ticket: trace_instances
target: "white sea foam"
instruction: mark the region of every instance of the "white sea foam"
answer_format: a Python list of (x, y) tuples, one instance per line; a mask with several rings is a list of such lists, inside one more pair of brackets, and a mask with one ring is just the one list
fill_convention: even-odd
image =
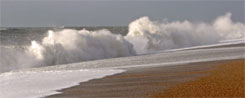
[(64, 30), (53, 32), (55, 31), (48, 31), (48, 36), (44, 37), (41, 43), (39, 43), (36, 41), (32, 41), (30, 46), (26, 48), (21, 49), (5, 47), (1, 47), (1, 51), (0, 52), (1, 56), (0, 65), (1, 67), (0, 72), (3, 72), (15, 69), (34, 67), (54, 65), (71, 63), (92, 60), (110, 58), (129, 56), (137, 55), (132, 45), (126, 40), (125, 40), (123, 36), (114, 34), (107, 30), (90, 31), (83, 29), (85, 30), (80, 30), (64, 29)]
[(164, 22), (152, 21), (147, 17), (143, 17), (136, 20), (129, 24), (129, 32), (125, 38), (131, 43), (132, 43), (137, 53), (139, 54), (157, 51), (161, 50), (165, 50), (181, 48), (201, 45), (214, 44), (218, 43), (219, 41), (243, 38), (244, 40), (245, 34), (245, 25), (242, 23), (236, 23), (232, 22), (231, 17), (231, 13), (227, 13), (226, 15), (218, 17), (213, 23), (207, 23), (201, 22), (197, 23), (193, 23), (189, 21), (182, 21)]
[(65, 29), (58, 31), (53, 31), (49, 30), (47, 36), (43, 38), (41, 42), (33, 41), (31, 42), (31, 46), (21, 49), (12, 49), (1, 47), (0, 56), (1, 57), (0, 64), (0, 72), (4, 72), (15, 69), (34, 67), (64, 64), (100, 59), (120, 57), (131, 56), (139, 54), (145, 54), (154, 52), (162, 50), (167, 50), (174, 49), (204, 45), (215, 44), (219, 43), (223, 40), (244, 39), (245, 35), (245, 27), (244, 23), (236, 22), (236, 23), (231, 20), (231, 13), (227, 13), (226, 15), (218, 17), (211, 23), (198, 22), (182, 21), (165, 22), (157, 21), (153, 21), (146, 17), (142, 17), (134, 21), (129, 24), (129, 31), (126, 36), (122, 36), (117, 34), (113, 34), (109, 31), (104, 29), (105, 30), (89, 31), (84, 29), (82, 30)]
[(123, 72), (123, 70), (102, 69), (83, 69), (81, 70), (70, 70), (52, 71), (48, 71), (34, 72), (30, 71), (10, 72), (0, 74), (0, 98), (37, 98), (59, 93), (61, 92), (55, 91), (65, 88), (77, 85), (81, 82), (90, 81), (88, 80), (104, 77), (108, 75), (112, 75), (118, 73)]
[(56, 32), (50, 31), (48, 32), (48, 36), (44, 38), (43, 37), (42, 43), (37, 43), (36, 41), (32, 41), (32, 43), (31, 48), (30, 46), (28, 52), (32, 55), (44, 65), (53, 65), (69, 63), (91, 60), (109, 58), (128, 56), (136, 55), (135, 51), (133, 50), (133, 46), (128, 42), (120, 35), (111, 34), (111, 32), (104, 30), (95, 31), (81, 30), (80, 31), (68, 29), (64, 29), (64, 30)]

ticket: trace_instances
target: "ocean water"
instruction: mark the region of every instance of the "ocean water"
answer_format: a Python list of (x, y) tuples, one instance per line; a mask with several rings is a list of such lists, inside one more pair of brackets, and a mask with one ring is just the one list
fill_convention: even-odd
[(4, 72), (12, 70), (27, 68), (58, 65), (94, 60), (121, 57), (133, 56), (155, 52), (159, 51), (191, 47), (195, 46), (216, 44), (228, 40), (245, 39), (245, 27), (244, 23), (238, 22), (233, 22), (231, 19), (232, 13), (228, 13), (224, 15), (217, 17), (213, 22), (209, 23), (202, 22), (180, 21), (176, 20), (171, 22), (165, 21), (155, 21), (151, 20), (147, 17), (142, 17), (133, 21), (126, 27), (55, 27), (50, 27), (20, 28), (1, 28), (0, 35), (0, 46), (1, 50), (0, 55), (1, 60), (0, 63), (0, 72)]
[[(104, 29), (110, 30), (114, 34), (125, 36), (128, 31), (128, 27), (61, 27), (63, 28), (57, 27), (18, 27), (6, 28), (0, 27), (0, 52), (1, 56), (0, 61), (0, 84), (1, 82), (0, 89), (0, 98), (36, 98), (59, 93), (60, 92), (54, 91), (56, 90), (72, 86), (77, 85), (81, 82), (84, 82), (92, 79), (101, 78), (105, 76), (111, 75), (123, 72), (123, 70), (115, 69), (84, 69), (70, 70), (66, 70), (60, 71), (62, 70), (34, 71), (27, 71), (13, 72), (10, 70), (25, 69), (36, 67), (40, 67), (43, 65), (30, 65), (31, 60), (30, 56), (27, 56), (28, 47), (33, 46), (31, 42), (35, 40), (38, 43), (42, 42), (43, 38), (48, 35), (48, 31), (52, 30), (52, 31), (56, 32), (57, 31), (61, 31), (65, 29), (80, 30), (84, 29), (93, 31)], [(55, 65), (54, 63), (49, 65)], [(32, 81), (31, 83), (28, 81)], [(63, 63), (66, 64), (67, 62)], [(20, 65), (25, 64), (27, 65)]]
[[(34, 67), (39, 67), (44, 65), (40, 63), (37, 62), (39, 61), (35, 61), (35, 63), (31, 63), (33, 55), (34, 57), (33, 53), (30, 54), (30, 47), (34, 46), (36, 45), (32, 45), (32, 41), (34, 41), (38, 43), (41, 43), (43, 39), (47, 36), (48, 36), (50, 30), (57, 32), (67, 29), (76, 30), (82, 30), (84, 29), (93, 31), (107, 29), (105, 30), (109, 30), (112, 34), (115, 34), (125, 36), (128, 31), (128, 27), (61, 27), (63, 28), (57, 27), (12, 27), (7, 28), (1, 27), (0, 30), (0, 57), (1, 57), (0, 61), (0, 65), (1, 69), (0, 68), (0, 73), (12, 70), (25, 68)], [(70, 62), (68, 61), (69, 62), (57, 63), (46, 64), (43, 66), (55, 65), (62, 64), (66, 64)], [(81, 60), (74, 61), (70, 60), (73, 62), (77, 62), (84, 61), (86, 60)], [(74, 39), (74, 37), (69, 39), (70, 38), (64, 39), (67, 40)], [(71, 34), (68, 31), (67, 34)]]
[[(145, 67), (179, 65), (192, 62), (196, 62), (233, 59), (245, 58), (244, 55), (245, 27), (244, 23), (234, 22), (231, 19), (231, 12), (217, 18), (213, 22), (209, 23), (202, 22), (180, 21), (176, 20), (171, 22), (165, 21), (155, 21), (151, 20), (147, 17), (142, 17), (133, 21), (126, 27), (52, 27), (8, 28), (0, 27), (0, 97), (6, 98), (14, 98), (17, 96), (22, 98), (31, 97), (42, 97), (53, 94), (59, 93), (56, 90), (76, 85), (80, 82), (84, 82), (95, 78), (99, 78), (123, 72), (132, 67)], [(240, 46), (238, 47), (234, 47), (212, 48), (210, 47), (229, 45), (231, 44)], [(34, 85), (31, 81), (36, 81)]]
[(110, 59), (99, 60), (68, 64), (59, 65), (36, 68), (27, 68), (19, 70), (7, 72), (0, 74), (0, 98), (32, 98), (43, 97), (51, 95), (61, 93), (56, 90), (67, 88), (78, 85), (80, 82), (84, 82), (88, 81), (92, 79), (103, 78), (103, 77), (116, 74), (121, 73), (133, 68), (137, 70), (137, 68), (146, 67), (172, 66), (180, 66), (191, 63), (199, 62), (214, 61), (225, 60), (240, 59), (245, 58), (244, 51), (245, 47), (244, 46), (244, 40), (243, 42), (233, 43), (228, 43), (220, 45), (216, 45), (217, 46), (243, 44), (242, 46), (236, 47), (212, 48), (216, 46), (208, 46), (204, 49), (186, 49), (175, 51), (166, 52), (162, 51), (162, 52), (144, 55), (127, 57)]
[(110, 31), (115, 34), (120, 34), (124, 36), (127, 34), (128, 30), (127, 26), (119, 26), (113, 27), (105, 26), (102, 26), (98, 27), (0, 27), (0, 40), (1, 46), (16, 46), (31, 45), (31, 41), (35, 40), (39, 42), (43, 39), (42, 38), (46, 36), (48, 31), (49, 30), (58, 31), (64, 29), (74, 29), (79, 30), (86, 29), (91, 31), (103, 29), (106, 29)]

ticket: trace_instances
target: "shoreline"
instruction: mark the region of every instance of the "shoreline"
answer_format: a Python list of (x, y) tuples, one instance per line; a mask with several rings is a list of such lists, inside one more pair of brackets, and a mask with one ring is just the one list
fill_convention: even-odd
[(218, 64), (218, 66), (216, 69), (212, 70), (209, 72), (210, 74), (206, 76), (198, 78), (197, 79), (178, 84), (165, 90), (161, 91), (153, 96), (151, 96), (155, 98), (166, 97), (245, 97), (245, 76), (244, 78), (245, 72), (245, 59), (241, 59), (243, 60), (235, 60), (225, 63)]
[(182, 65), (166, 66), (145, 67), (134, 69), (129, 69), (125, 72), (105, 77), (104, 78), (91, 80), (87, 82), (83, 82), (76, 86), (60, 90), (58, 91), (63, 93), (49, 96), (45, 97), (47, 98), (56, 98), (65, 97), (63, 98), (70, 97), (74, 98), (83, 97), (152, 97), (154, 93), (155, 94), (159, 92), (163, 91), (169, 88), (178, 84), (182, 83), (196, 79), (206, 76), (210, 74), (210, 71), (214, 70), (220, 65), (218, 64), (226, 63), (232, 61), (236, 61), (234, 60), (226, 60), (222, 61), (217, 61), (205, 62), (186, 64)]

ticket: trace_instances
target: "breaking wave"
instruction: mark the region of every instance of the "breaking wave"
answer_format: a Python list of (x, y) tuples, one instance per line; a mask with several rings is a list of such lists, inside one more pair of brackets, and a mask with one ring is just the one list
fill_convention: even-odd
[(186, 20), (184, 21), (164, 22), (152, 21), (147, 17), (142, 17), (136, 20), (129, 24), (129, 31), (127, 35), (125, 37), (129, 42), (133, 44), (134, 48), (138, 54), (152, 52), (161, 50), (172, 49), (188, 47), (200, 45), (213, 44), (217, 43), (222, 40), (227, 40), (231, 39), (244, 38), (245, 36), (245, 25), (242, 23), (233, 23), (231, 19), (231, 13), (227, 13), (226, 15), (218, 17), (213, 23), (206, 23), (202, 22), (198, 23), (193, 23)]
[(227, 13), (225, 16), (221, 16), (216, 19), (211, 23), (206, 23), (202, 22), (198, 23), (194, 23), (189, 21), (175, 21), (171, 22), (165, 21), (161, 22), (157, 21), (152, 21), (147, 17), (142, 17), (134, 21), (129, 24), (129, 31), (127, 35), (123, 36), (119, 34), (114, 34), (107, 30), (106, 29), (94, 31), (89, 31), (85, 29), (81, 30), (65, 29), (59, 31), (55, 31), (49, 30), (47, 36), (43, 38), (41, 42), (33, 41), (31, 42), (31, 46), (19, 49), (15, 48), (1, 47), (0, 73), (1, 72), (7, 71), (15, 69), (32, 67), (45, 66), (70, 63), (91, 60), (120, 57), (137, 55), (138, 54), (145, 54), (151, 52), (163, 50), (181, 48), (202, 45), (219, 43), (219, 41), (225, 40), (236, 39), (245, 37), (245, 25), (242, 23), (237, 22), (237, 23), (232, 22), (231, 17), (231, 13)]
[(116, 35), (106, 30), (92, 31), (85, 30), (76, 31), (78, 30), (64, 29), (66, 30), (58, 31), (59, 32), (48, 31), (48, 36), (44, 38), (43, 37), (42, 43), (37, 43), (36, 41), (32, 41), (32, 44), (28, 51), (30, 53), (36, 57), (36, 59), (40, 60), (44, 63), (46, 63), (43, 65), (54, 65), (68, 63), (83, 61), (99, 59), (110, 58), (128, 56), (134, 55), (136, 54), (133, 48), (133, 46), (120, 35)]
[(36, 41), (32, 41), (30, 46), (24, 48), (8, 47), (1, 47), (1, 63), (0, 61), (1, 67), (0, 71), (8, 71), (12, 69), (16, 69), (23, 68), (45, 66), (63, 64), (92, 60), (110, 58), (129, 56), (136, 55), (135, 51), (132, 44), (125, 40), (123, 36), (114, 34), (107, 30), (89, 31), (84, 29), (79, 31), (70, 29), (65, 29), (63, 30), (54, 32), (54, 31), (49, 30), (47, 36), (43, 38), (41, 44)]

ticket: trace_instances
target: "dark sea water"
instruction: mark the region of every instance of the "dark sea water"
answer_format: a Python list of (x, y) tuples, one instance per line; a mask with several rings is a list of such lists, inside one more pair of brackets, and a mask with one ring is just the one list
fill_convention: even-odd
[(42, 39), (42, 38), (46, 36), (49, 29), (50, 30), (57, 31), (65, 29), (71, 29), (80, 30), (85, 29), (91, 31), (99, 30), (104, 29), (106, 29), (110, 31), (115, 34), (119, 34), (123, 35), (123, 36), (127, 34), (128, 30), (128, 27), (124, 26), (120, 26), (115, 27), (109, 26), (101, 26), (99, 27), (64, 27), (60, 28), (56, 27), (15, 27), (5, 28), (1, 27), (0, 30), (0, 46), (3, 46), (8, 45), (15, 46), (30, 45), (33, 40), (40, 42)]

